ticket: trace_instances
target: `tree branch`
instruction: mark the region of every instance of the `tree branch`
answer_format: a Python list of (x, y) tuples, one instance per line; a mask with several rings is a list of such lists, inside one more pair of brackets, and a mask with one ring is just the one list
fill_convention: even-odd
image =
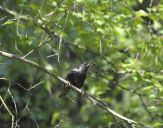
[(2, 103), (7, 111), (11, 116), (12, 119), (10, 120), (12, 120), (11, 123), (12, 121), (11, 128), (14, 128), (14, 121), (15, 117), (8, 107), (7, 106), (3, 99), (2, 100), (2, 96), (0, 94), (0, 99)]
[(103, 102), (97, 99), (96, 97), (92, 96), (89, 94), (85, 92), (71, 84), (67, 81), (61, 77), (56, 75), (53, 73), (52, 73), (46, 69), (42, 66), (32, 61), (25, 59), (22, 57), (17, 56), (6, 52), (0, 51), (0, 55), (3, 56), (7, 57), (14, 60), (18, 60), (22, 62), (26, 63), (34, 67), (38, 68), (38, 69), (43, 71), (44, 72), (45, 72), (56, 79), (57, 80), (64, 84), (65, 84), (71, 88), (75, 91), (81, 94), (83, 94), (83, 96), (90, 100), (93, 104), (98, 106), (105, 110), (108, 113), (116, 117), (117, 117), (122, 120), (129, 124), (136, 124), (141, 125), (145, 126), (144, 125), (137, 122), (133, 120), (127, 118), (119, 114), (112, 110)]
[(150, 116), (151, 120), (155, 120), (155, 119), (152, 114), (148, 109), (145, 103), (144, 102), (144, 101), (141, 95), (139, 95), (140, 100), (145, 110), (148, 114)]
[(12, 11), (0, 5), (0, 12), (10, 15), (16, 18), (18, 18), (25, 21), (29, 21), (29, 20), (33, 19), (33, 18), (26, 16), (17, 14), (15, 11)]

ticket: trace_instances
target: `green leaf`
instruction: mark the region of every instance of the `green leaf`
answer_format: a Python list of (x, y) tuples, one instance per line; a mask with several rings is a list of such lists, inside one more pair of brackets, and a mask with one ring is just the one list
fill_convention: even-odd
[(54, 124), (58, 118), (59, 117), (59, 113), (58, 112), (54, 112), (56, 113), (53, 113), (51, 121), (51, 124)]
[(12, 20), (7, 20), (6, 22), (2, 24), (3, 26), (6, 25), (10, 25), (14, 23), (14, 21)]
[(148, 16), (148, 13), (143, 10), (140, 10), (135, 12), (137, 18), (144, 16)]
[(154, 128), (162, 128), (163, 127), (163, 123), (159, 122), (158, 122), (154, 124)]
[(147, 93), (152, 91), (154, 87), (152, 86), (148, 86), (146, 87), (145, 87), (141, 90), (146, 93)]

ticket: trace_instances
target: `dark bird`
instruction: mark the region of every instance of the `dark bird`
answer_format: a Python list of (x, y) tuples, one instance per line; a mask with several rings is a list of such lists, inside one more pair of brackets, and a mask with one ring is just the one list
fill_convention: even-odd
[[(92, 64), (81, 63), (83, 64), (80, 64), (78, 68), (75, 68), (69, 71), (67, 74), (65, 79), (70, 82), (70, 83), (78, 88), (81, 88), (83, 85), (86, 78), (86, 74), (88, 69), (91, 65)], [(68, 93), (70, 89), (70, 87), (66, 87), (65, 85), (64, 89), (59, 96), (61, 98), (65, 97)]]

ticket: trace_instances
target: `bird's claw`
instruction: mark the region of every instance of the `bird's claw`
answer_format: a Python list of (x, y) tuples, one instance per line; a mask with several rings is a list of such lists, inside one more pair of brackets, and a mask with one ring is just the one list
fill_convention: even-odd
[(67, 83), (65, 86), (66, 88), (70, 86), (71, 84), (68, 80)]
[(81, 90), (81, 94), (82, 96), (86, 93), (85, 92), (82, 88)]

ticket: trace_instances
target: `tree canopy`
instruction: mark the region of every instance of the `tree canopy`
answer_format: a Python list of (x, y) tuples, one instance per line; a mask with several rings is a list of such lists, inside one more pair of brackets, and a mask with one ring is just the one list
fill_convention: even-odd
[[(0, 0), (0, 126), (5, 128), (9, 127), (14, 128), (46, 128), (58, 128), (56, 127), (65, 128), (142, 128), (146, 127), (163, 128), (163, 57), (163, 26), (163, 1), (159, 0), (97, 0), (18, 0)], [(67, 82), (62, 78), (65, 78), (67, 72), (73, 68), (77, 67), (82, 63), (95, 63), (88, 71), (86, 80), (82, 89), (75, 88), (73, 85), (69, 85), (73, 90), (64, 98), (58, 97)]]

